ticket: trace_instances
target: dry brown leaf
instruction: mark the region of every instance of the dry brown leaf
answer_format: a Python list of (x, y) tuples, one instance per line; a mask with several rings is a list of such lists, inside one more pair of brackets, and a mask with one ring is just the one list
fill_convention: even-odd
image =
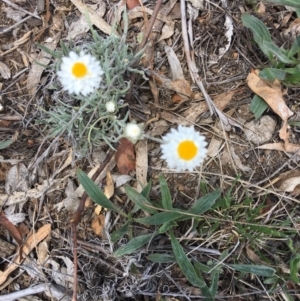
[(136, 144), (135, 150), (136, 152), (136, 170), (137, 188), (137, 192), (141, 192), (143, 188), (147, 185), (147, 181), (148, 161), (148, 154), (147, 139), (140, 141)]
[(248, 75), (247, 79), (248, 85), (254, 93), (263, 98), (276, 114), (282, 119), (283, 123), (282, 127), (279, 132), (279, 136), (285, 143), (285, 147), (289, 143), (288, 140), (289, 136), (288, 127), (288, 118), (292, 116), (293, 112), (289, 109), (284, 100), (281, 90), (279, 81), (274, 81), (273, 83), (269, 83), (263, 80), (258, 76), (259, 70), (254, 70)]
[(120, 143), (116, 152), (115, 157), (117, 166), (121, 174), (129, 174), (129, 172), (135, 169), (136, 163), (135, 155), (134, 150), (134, 146), (132, 142), (125, 138), (120, 138)]
[(300, 145), (289, 143), (285, 145), (281, 142), (277, 143), (271, 143), (262, 145), (257, 147), (259, 149), (277, 150), (282, 151), (289, 153), (295, 153), (300, 149)]
[(114, 32), (115, 35), (119, 36), (119, 34), (115, 31), (112, 30), (112, 27), (92, 9), (82, 2), (83, 1), (77, 0), (71, 0), (72, 2), (83, 15), (84, 15), (87, 13), (89, 17), (92, 24), (105, 33), (109, 35), (113, 32)]
[[(42, 227), (35, 233), (32, 234), (23, 245), (22, 250), (22, 254), (24, 255), (28, 255), (37, 245), (40, 242), (44, 239), (50, 234), (51, 228), (51, 224), (47, 224)], [(1, 285), (5, 282), (7, 278), (13, 271), (17, 269), (24, 259), (26, 257), (24, 256), (21, 257), (19, 253), (18, 254), (14, 259), (12, 263), (8, 266), (4, 272), (0, 271), (0, 285)]]
[(6, 229), (19, 245), (20, 247), (22, 244), (22, 236), (18, 228), (12, 223), (8, 220), (3, 211), (1, 211), (0, 216), (0, 225), (1, 225)]
[(0, 60), (0, 76), (4, 79), (9, 79), (11, 76), (11, 72), (8, 66), (2, 62)]
[(264, 263), (260, 260), (260, 257), (256, 254), (255, 254), (253, 250), (252, 251), (248, 245), (246, 248), (246, 252), (249, 259), (256, 264), (260, 264)]
[(104, 189), (104, 192), (105, 196), (109, 199), (113, 196), (114, 192), (114, 182), (110, 172), (108, 171), (107, 170), (106, 185)]
[(98, 215), (96, 215), (92, 221), (91, 226), (92, 229), (97, 236), (102, 237), (103, 235), (104, 226), (105, 222), (105, 216), (102, 214)]
[(141, 5), (140, 4), (139, 0), (128, 0), (126, 1), (127, 7), (129, 10), (130, 10), (136, 7), (137, 6)]
[(210, 142), (207, 153), (209, 157), (215, 158), (214, 157), (219, 153), (221, 145), (222, 145), (222, 140), (220, 139), (218, 139), (213, 136), (213, 137)]
[[(45, 68), (42, 66), (48, 65), (52, 57), (51, 54), (47, 53), (43, 50), (41, 50), (36, 60), (32, 65), (27, 78), (27, 88), (28, 92), (32, 95), (34, 95), (37, 90), (38, 86), (40, 83), (41, 76)], [(61, 33), (59, 32), (53, 39), (50, 43), (46, 43), (44, 46), (53, 51), (56, 47), (58, 42), (60, 39)]]
[(212, 99), (218, 109), (222, 111), (226, 108), (229, 103), (231, 102), (232, 98), (237, 91), (238, 90), (230, 90), (232, 91), (225, 92), (215, 96)]
[(279, 176), (279, 181), (274, 184), (275, 185), (273, 186), (282, 191), (289, 192), (293, 192), (298, 185), (300, 185), (300, 171), (299, 169), (297, 170), (291, 170), (287, 172), (283, 173)]

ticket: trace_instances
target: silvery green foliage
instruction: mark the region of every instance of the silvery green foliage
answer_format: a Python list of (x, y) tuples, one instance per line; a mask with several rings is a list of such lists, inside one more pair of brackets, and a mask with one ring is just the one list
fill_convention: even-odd
[[(74, 51), (78, 53), (82, 50), (86, 53), (90, 53), (99, 61), (104, 73), (102, 81), (99, 88), (92, 94), (88, 96), (80, 96), (70, 95), (60, 89), (60, 84), (56, 80), (55, 89), (58, 89), (52, 95), (53, 104), (48, 111), (44, 110), (45, 115), (42, 122), (47, 124), (47, 130), (51, 137), (56, 137), (59, 135), (67, 135), (71, 140), (78, 156), (84, 156), (92, 146), (97, 146), (106, 144), (113, 148), (112, 144), (117, 141), (122, 133), (129, 114), (121, 117), (119, 109), (124, 106), (122, 98), (124, 98), (130, 86), (129, 78), (131, 72), (143, 74), (142, 71), (133, 68), (133, 64), (140, 59), (142, 52), (133, 54), (126, 43), (127, 27), (126, 13), (124, 13), (125, 28), (121, 38), (114, 33), (107, 37), (101, 37), (91, 26), (92, 39), (84, 43), (73, 48), (65, 45), (61, 43), (61, 52), (50, 53), (58, 59), (55, 70), (59, 70), (60, 61), (63, 56), (67, 56), (70, 50)], [(112, 101), (116, 104), (116, 108), (115, 112), (108, 112), (106, 106), (107, 101)]]

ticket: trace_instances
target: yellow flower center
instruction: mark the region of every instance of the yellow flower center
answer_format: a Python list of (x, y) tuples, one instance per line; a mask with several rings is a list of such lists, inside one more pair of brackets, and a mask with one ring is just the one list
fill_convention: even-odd
[(85, 64), (81, 62), (77, 62), (73, 65), (72, 70), (72, 74), (77, 78), (81, 78), (87, 75), (88, 71), (88, 70)]
[(190, 140), (183, 140), (185, 141), (180, 142), (177, 149), (180, 159), (188, 161), (192, 159), (197, 155), (198, 149), (198, 148), (194, 142)]

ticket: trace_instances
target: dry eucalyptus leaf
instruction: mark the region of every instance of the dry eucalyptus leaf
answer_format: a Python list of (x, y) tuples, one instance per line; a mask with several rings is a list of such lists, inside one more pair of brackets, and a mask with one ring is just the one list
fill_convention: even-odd
[[(38, 65), (35, 61), (32, 65), (28, 75), (27, 82), (27, 89), (30, 94), (33, 95), (36, 93), (38, 86), (40, 83), (41, 76), (45, 68), (41, 65), (48, 65), (52, 57), (51, 55), (42, 50), (41, 50), (36, 60), (36, 61), (40, 63)], [(53, 51), (56, 47), (58, 42), (60, 39), (61, 34), (59, 31), (50, 43), (46, 43), (43, 45)]]
[(48, 243), (46, 241), (42, 241), (44, 242), (41, 242), (38, 246), (37, 250), (38, 262), (40, 265), (44, 265), (44, 264), (49, 256), (48, 255)]
[(254, 120), (250, 122), (244, 124), (244, 132), (248, 140), (256, 144), (257, 145), (264, 143), (270, 140), (272, 137), (275, 131), (276, 125), (276, 121), (271, 117), (267, 115), (263, 116), (257, 120)]
[(76, 21), (71, 23), (68, 31), (67, 40), (71, 40), (75, 38), (79, 35), (80, 35), (89, 31), (89, 26), (84, 15), (80, 15), (82, 16)]
[(109, 199), (113, 196), (114, 192), (114, 182), (110, 172), (108, 171), (107, 170), (106, 185), (104, 189), (104, 192), (105, 196)]
[(4, 7), (3, 10), (6, 14), (6, 17), (13, 20), (17, 22), (21, 21), (22, 19), (26, 14), (27, 13), (17, 10), (12, 9), (14, 8), (8, 7)]
[(137, 187), (137, 191), (140, 193), (147, 184), (147, 180), (148, 162), (148, 153), (147, 140), (145, 139), (141, 141), (139, 141), (136, 145), (135, 149), (136, 155), (136, 169)]
[(50, 234), (51, 230), (51, 224), (46, 224), (29, 237), (23, 245), (22, 254), (22, 258), (19, 253), (17, 255), (13, 260), (7, 267), (4, 272), (0, 271), (0, 285), (1, 285), (5, 282), (7, 278), (13, 271), (17, 269), (26, 257), (38, 244), (40, 242), (44, 239)]
[(283, 95), (281, 91), (281, 86), (279, 82), (275, 80), (273, 83), (268, 83), (262, 79), (258, 76), (259, 70), (254, 70), (248, 75), (247, 79), (248, 85), (254, 93), (263, 98), (276, 114), (282, 119), (283, 123), (282, 127), (279, 133), (280, 138), (285, 141), (285, 145), (289, 143), (288, 140), (289, 136), (287, 119), (294, 114), (288, 107), (283, 99)]
[(280, 180), (274, 184), (275, 187), (281, 191), (289, 192), (293, 192), (298, 185), (300, 185), (300, 170), (298, 169), (296, 170), (291, 170), (282, 174), (279, 176)]
[(9, 79), (11, 76), (11, 72), (8, 66), (4, 63), (0, 61), (0, 74), (3, 79)]
[(173, 80), (181, 79), (185, 79), (183, 74), (183, 70), (182, 69), (181, 64), (176, 54), (172, 48), (168, 46), (165, 46), (165, 51), (167, 55), (168, 60), (172, 75)]
[(170, 22), (170, 24), (164, 24), (163, 28), (162, 29), (162, 34), (158, 41), (156, 42), (159, 42), (165, 39), (167, 39), (171, 37), (172, 35), (173, 37), (175, 26), (175, 22)]
[(105, 216), (102, 214), (98, 214), (100, 215), (96, 215), (92, 221), (91, 226), (92, 229), (97, 236), (102, 237), (103, 235), (104, 228), (105, 222)]
[(221, 146), (223, 141), (220, 139), (216, 139), (218, 138), (213, 137), (210, 142), (207, 153), (208, 156), (213, 158), (217, 156), (220, 151)]
[(10, 195), (12, 192), (17, 191), (25, 192), (29, 190), (29, 182), (28, 184), (29, 176), (28, 171), (26, 167), (23, 163), (19, 163), (15, 165), (8, 171), (6, 178), (5, 189), (6, 194)]
[(120, 138), (120, 143), (117, 149), (115, 156), (117, 166), (121, 174), (129, 174), (129, 172), (135, 169), (136, 163), (135, 155), (134, 150), (134, 145), (129, 140), (125, 138)]
[(129, 175), (114, 175), (112, 176), (114, 183), (115, 181), (115, 187), (118, 188), (121, 186), (122, 186), (132, 180), (132, 177)]

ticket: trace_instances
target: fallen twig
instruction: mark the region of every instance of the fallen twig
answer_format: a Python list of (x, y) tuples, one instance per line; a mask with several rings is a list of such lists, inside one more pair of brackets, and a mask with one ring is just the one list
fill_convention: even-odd
[(17, 299), (35, 294), (41, 293), (47, 291), (48, 291), (57, 298), (61, 300), (66, 301), (70, 300), (70, 298), (62, 292), (61, 292), (54, 286), (50, 284), (46, 283), (38, 285), (34, 286), (33, 286), (26, 289), (14, 292), (9, 294), (3, 295), (0, 296), (0, 301), (13, 301)]
[(32, 13), (24, 9), (16, 4), (11, 2), (12, 1), (6, 0), (2, 0), (3, 2), (12, 7), (29, 15), (38, 19), (41, 19), (41, 17), (39, 17), (36, 13)]

